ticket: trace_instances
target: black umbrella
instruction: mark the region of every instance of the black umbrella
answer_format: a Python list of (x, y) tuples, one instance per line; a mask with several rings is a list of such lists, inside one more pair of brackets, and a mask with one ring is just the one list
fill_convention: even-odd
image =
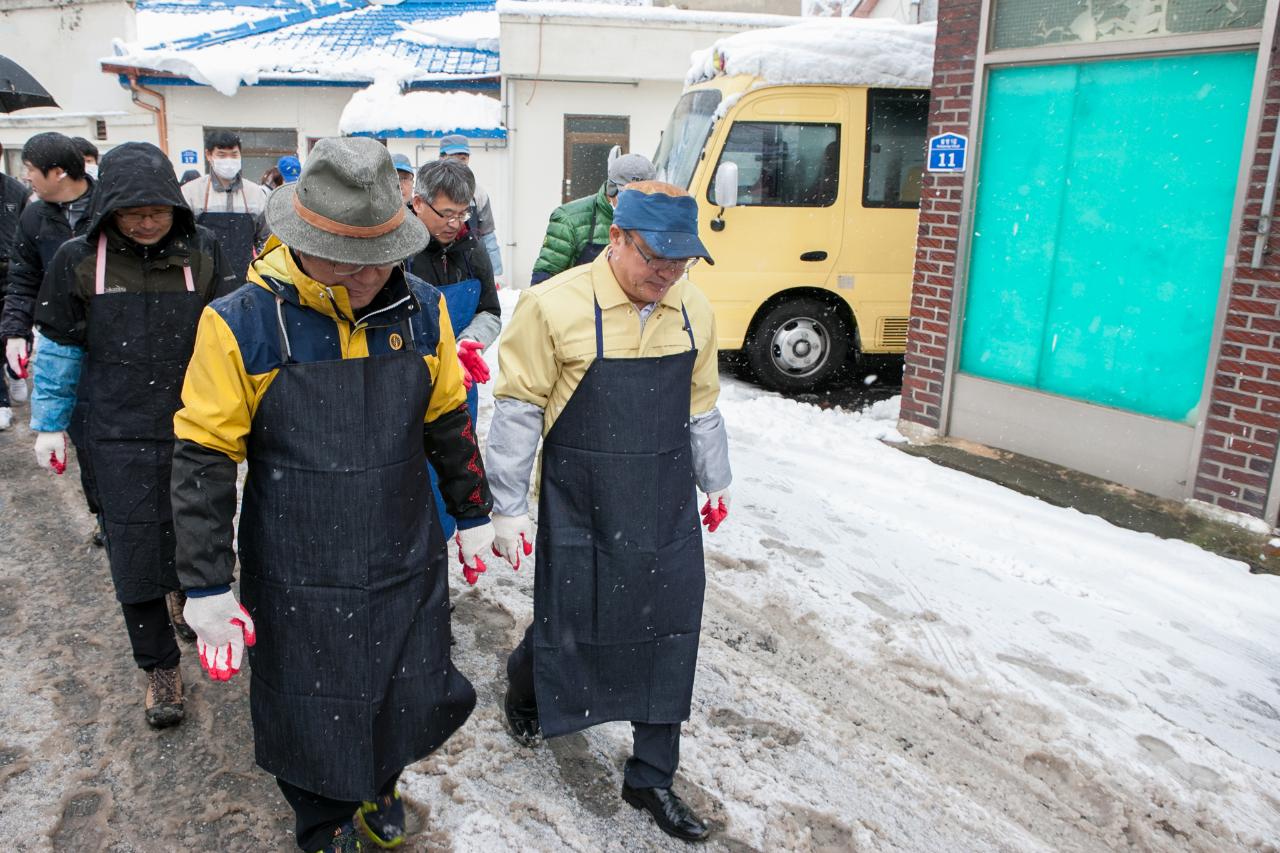
[(0, 55), (0, 112), (8, 113), (23, 109), (44, 106), (58, 107), (58, 105), (43, 86), (38, 83), (25, 69), (9, 58)]

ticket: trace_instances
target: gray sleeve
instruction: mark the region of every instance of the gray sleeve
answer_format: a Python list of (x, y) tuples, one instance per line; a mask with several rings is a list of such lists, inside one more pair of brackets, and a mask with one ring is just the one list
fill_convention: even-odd
[(457, 335), (457, 340), (468, 339), (480, 342), (487, 349), (497, 337), (501, 329), (502, 323), (500, 317), (486, 311), (478, 311), (472, 321), (462, 332)]
[(706, 493), (727, 488), (733, 479), (729, 462), (727, 433), (722, 415), (716, 407), (708, 412), (692, 417), (690, 423), (690, 433), (695, 476), (699, 488)]
[(495, 231), (496, 226), (489, 196), (486, 191), (480, 190), (475, 199), (477, 210), (477, 234), (481, 236), (487, 235)]
[(510, 516), (528, 513), (528, 495), (532, 470), (542, 432), (544, 412), (542, 408), (530, 403), (510, 398), (497, 398), (486, 442), (485, 469), (493, 499), (493, 513)]

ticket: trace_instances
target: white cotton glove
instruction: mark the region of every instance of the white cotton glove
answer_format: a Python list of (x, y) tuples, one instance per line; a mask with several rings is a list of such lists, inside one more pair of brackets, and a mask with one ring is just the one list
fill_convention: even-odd
[(26, 378), (29, 359), (29, 348), (27, 340), (21, 337), (8, 338), (5, 343), (5, 356), (10, 372), (18, 378)]
[(701, 510), (702, 524), (707, 528), (707, 532), (715, 532), (718, 527), (728, 515), (731, 502), (731, 498), (728, 489), (722, 489), (708, 493), (707, 500)]
[(40, 466), (60, 475), (66, 470), (66, 432), (38, 432), (34, 450), (37, 461)]
[(464, 577), (468, 584), (475, 585), (480, 574), (486, 571), (486, 566), (480, 555), (491, 547), (494, 540), (494, 526), (487, 522), (481, 525), (465, 529), (459, 528), (454, 538), (459, 550), (459, 558), (462, 564)]
[(493, 548), (493, 553), (506, 559), (512, 566), (514, 570), (519, 570), (522, 552), (524, 556), (532, 555), (534, 534), (530, 516), (526, 513), (517, 516), (493, 515), (492, 520), (495, 533)]
[(256, 629), (251, 617), (230, 591), (208, 596), (192, 596), (189, 591), (183, 615), (188, 625), (197, 634), (197, 647), (202, 667), (212, 680), (229, 681), (240, 669), (244, 648), (256, 643)]

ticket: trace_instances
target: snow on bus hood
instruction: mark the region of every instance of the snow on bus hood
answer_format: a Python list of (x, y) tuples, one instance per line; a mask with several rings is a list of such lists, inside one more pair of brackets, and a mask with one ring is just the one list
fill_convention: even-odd
[(927, 88), (931, 84), (936, 23), (906, 25), (886, 20), (820, 18), (792, 26), (749, 31), (718, 39), (710, 48), (693, 52), (685, 84), (691, 85), (721, 75), (752, 74), (771, 84), (821, 84)]

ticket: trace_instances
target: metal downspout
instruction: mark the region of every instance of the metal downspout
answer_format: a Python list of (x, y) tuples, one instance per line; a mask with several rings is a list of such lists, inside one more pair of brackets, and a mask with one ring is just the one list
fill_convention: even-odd
[[(133, 103), (155, 115), (159, 147), (165, 155), (169, 155), (168, 145), (167, 116), (166, 100), (163, 94), (138, 84), (137, 73), (130, 73), (128, 77)], [(140, 98), (141, 94), (151, 95), (157, 99), (158, 105), (147, 103)]]
[(1277, 181), (1277, 172), (1280, 167), (1280, 142), (1273, 133), (1273, 139), (1268, 171), (1264, 188), (1264, 193), (1258, 223), (1252, 257), (1250, 266), (1255, 269), (1261, 267), (1263, 255), (1270, 238)]

